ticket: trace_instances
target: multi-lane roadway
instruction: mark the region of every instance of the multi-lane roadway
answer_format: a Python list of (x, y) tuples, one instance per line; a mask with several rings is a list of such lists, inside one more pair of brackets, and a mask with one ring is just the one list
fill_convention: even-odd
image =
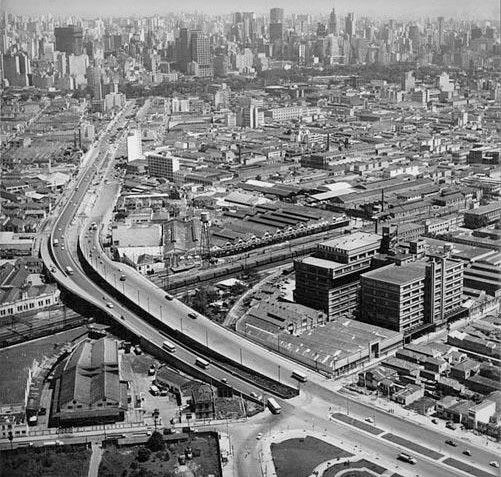
[[(46, 259), (58, 268), (54, 272), (55, 277), (70, 290), (74, 290), (110, 315), (133, 333), (146, 339), (159, 348), (165, 338), (156, 328), (131, 311), (93, 282), (81, 267), (74, 246), (79, 233), (81, 250), (88, 262), (110, 286), (132, 299), (153, 317), (204, 345), (235, 361), (270, 377), (291, 385), (298, 385), (291, 377), (291, 370), (297, 368), (308, 375), (309, 382), (302, 386), (301, 396), (283, 404), (285, 415), (300, 415), (305, 413), (305, 409), (330, 430), (334, 426), (343, 426), (329, 422), (327, 409), (333, 405), (342, 406), (349, 401), (351, 415), (362, 417), (369, 415), (374, 416), (380, 427), (414, 439), (432, 448), (444, 448), (445, 434), (426, 428), (417, 428), (415, 424), (358, 403), (354, 399), (342, 396), (335, 392), (332, 383), (311, 371), (296, 365), (289, 360), (252, 343), (198, 314), (189, 316), (194, 312), (178, 301), (166, 299), (165, 293), (135, 271), (124, 265), (112, 261), (106, 256), (99, 243), (98, 233), (88, 231), (88, 227), (78, 230), (78, 224), (72, 224), (80, 206), (85, 204), (89, 197), (89, 188), (102, 169), (112, 157), (107, 155), (111, 133), (106, 133), (96, 148), (95, 157), (91, 158), (77, 183), (77, 187), (70, 196), (55, 223), (51, 238), (60, 238), (60, 246), (52, 248), (52, 257)], [(117, 184), (102, 184), (94, 193), (96, 204), (86, 225), (94, 221), (98, 223), (109, 214), (117, 189)], [(259, 388), (216, 366), (210, 366), (207, 375), (220, 382), (224, 382), (246, 394), (259, 393)], [(453, 456), (488, 470), (488, 462), (496, 458), (495, 452), (470, 445), (474, 450), (471, 457), (465, 458), (460, 447), (443, 449), (444, 454)], [(197, 355), (179, 346), (174, 354), (187, 363), (193, 363)], [(374, 444), (376, 438), (366, 435), (361, 431), (352, 428), (349, 434), (364, 442), (368, 440)], [(387, 443), (382, 444), (379, 438), (377, 446), (383, 445), (395, 452), (395, 446)], [(119, 118), (116, 122), (115, 128), (124, 122)], [(74, 273), (65, 275), (68, 266)], [(428, 475), (439, 475), (434, 472)], [(491, 470), (492, 476), (497, 474)]]

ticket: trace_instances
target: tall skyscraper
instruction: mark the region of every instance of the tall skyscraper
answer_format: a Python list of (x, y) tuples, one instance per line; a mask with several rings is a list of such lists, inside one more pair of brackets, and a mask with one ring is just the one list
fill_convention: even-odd
[(330, 34), (337, 35), (337, 18), (336, 13), (334, 8), (333, 8), (330, 14), (328, 26), (328, 33)]
[(196, 64), (197, 73), (196, 71), (197, 76), (207, 77), (213, 75), (212, 61), (211, 57), (210, 44), (208, 36), (200, 31), (196, 30), (191, 32), (190, 45), (190, 60)]
[(55, 43), (55, 47), (56, 51), (66, 52), (67, 54), (82, 55), (83, 53), (83, 32), (82, 28), (72, 25), (67, 26), (55, 28), (54, 32), (56, 40)]
[(183, 73), (187, 73), (188, 69), (188, 64), (191, 60), (190, 48), (191, 42), (191, 32), (186, 28), (182, 28), (180, 31), (179, 36), (176, 42), (176, 51), (177, 67), (179, 71)]
[(355, 35), (356, 28), (355, 17), (354, 13), (352, 12), (346, 16), (345, 23), (345, 34), (351, 37)]
[(271, 42), (283, 40), (283, 26), (284, 10), (281, 8), (272, 8), (270, 11), (270, 24), (269, 26), (270, 38)]
[(92, 99), (103, 100), (102, 74), (101, 68), (97, 67), (88, 67), (86, 71), (87, 85), (91, 89), (92, 93)]

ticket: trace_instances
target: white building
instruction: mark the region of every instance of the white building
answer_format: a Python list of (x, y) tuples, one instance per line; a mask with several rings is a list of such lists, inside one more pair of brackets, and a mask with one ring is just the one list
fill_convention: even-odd
[(135, 129), (128, 134), (127, 141), (127, 156), (128, 162), (143, 158), (142, 147), (142, 135), (140, 129)]

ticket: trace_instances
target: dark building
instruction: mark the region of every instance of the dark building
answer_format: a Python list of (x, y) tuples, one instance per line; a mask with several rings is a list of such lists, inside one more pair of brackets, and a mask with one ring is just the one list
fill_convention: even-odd
[(120, 380), (119, 369), (118, 344), (116, 340), (102, 338), (94, 342), (87, 340), (79, 343), (66, 360), (59, 365), (55, 372), (54, 386), (51, 417), (58, 426), (69, 426), (108, 422), (123, 421), (125, 412), (127, 408), (127, 383)]
[(313, 256), (295, 260), (294, 265), (296, 277), (296, 287), (294, 291), (294, 298), (296, 302), (313, 308), (322, 310), (328, 315), (329, 319), (350, 315), (357, 310), (360, 284), (360, 274), (371, 269), (373, 258), (380, 247), (381, 241), (381, 235), (360, 232), (348, 235), (344, 235), (322, 243), (318, 244), (317, 251)]
[(272, 42), (279, 41), (283, 40), (283, 26), (284, 10), (281, 8), (272, 8), (270, 11), (270, 23), (269, 27), (270, 35), (270, 39)]
[(83, 55), (83, 28), (72, 25), (55, 28), (54, 32), (56, 41), (55, 42), (55, 50), (69, 54), (79, 55)]

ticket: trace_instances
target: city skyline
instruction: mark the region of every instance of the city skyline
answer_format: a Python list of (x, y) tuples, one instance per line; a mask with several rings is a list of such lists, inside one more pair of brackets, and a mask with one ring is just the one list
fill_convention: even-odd
[(11, 11), (16, 14), (37, 15), (50, 13), (56, 15), (79, 15), (90, 18), (101, 16), (125, 16), (163, 15), (171, 13), (191, 13), (198, 12), (210, 14), (228, 14), (237, 10), (265, 13), (273, 6), (284, 8), (287, 14), (294, 13), (311, 13), (316, 14), (327, 13), (333, 8), (342, 13), (353, 12), (360, 14), (382, 18), (423, 18), (437, 16), (444, 16), (454, 18), (471, 18), (497, 22), (500, 18), (500, 3), (496, 0), (483, 0), (480, 4), (465, 0), (443, 0), (439, 1), (425, 0), (417, 3), (411, 0), (359, 0), (355, 2), (344, 0), (329, 2), (322, 0), (313, 0), (305, 7), (303, 3), (297, 0), (286, 2), (281, 0), (272, 4), (259, 0), (250, 4), (242, 0), (231, 1), (219, 0), (212, 2), (210, 8), (203, 0), (188, 0), (178, 5), (166, 4), (160, 0), (146, 0), (139, 4), (132, 0), (125, 0), (118, 3), (90, 0), (85, 3), (61, 0), (26, 0), (19, 2), (12, 0), (5, 0), (2, 10)]

